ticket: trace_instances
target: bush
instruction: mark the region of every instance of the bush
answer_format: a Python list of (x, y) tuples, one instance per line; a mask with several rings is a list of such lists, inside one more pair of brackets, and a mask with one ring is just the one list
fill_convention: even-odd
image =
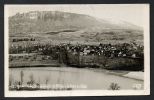
[(111, 83), (109, 89), (110, 90), (120, 90), (120, 85), (119, 87), (118, 83)]

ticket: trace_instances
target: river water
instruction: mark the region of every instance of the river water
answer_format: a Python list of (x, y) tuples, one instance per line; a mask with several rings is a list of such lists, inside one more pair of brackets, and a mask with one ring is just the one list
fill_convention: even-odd
[(92, 70), (94, 69), (81, 68), (63, 67), (40, 67), (36, 68), (10, 68), (9, 71), (9, 79), (12, 81), (20, 81), (21, 79), (21, 70), (23, 73), (23, 84), (25, 84), (31, 79), (32, 79), (36, 82), (42, 84), (47, 84), (51, 85), (58, 84), (72, 85), (85, 86), (84, 89), (100, 89), (105, 90), (110, 88), (111, 83), (117, 83), (120, 87), (120, 89), (129, 89), (131, 90), (135, 84), (141, 84), (143, 90), (143, 84), (144, 82), (140, 80), (137, 80), (120, 76), (115, 75), (100, 71)]

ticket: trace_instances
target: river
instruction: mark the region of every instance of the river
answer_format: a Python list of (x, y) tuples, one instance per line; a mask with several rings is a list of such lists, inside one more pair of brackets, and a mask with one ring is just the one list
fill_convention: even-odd
[(91, 69), (85, 68), (81, 68), (63, 67), (35, 67), (33, 68), (10, 68), (9, 70), (10, 80), (13, 81), (20, 81), (21, 79), (21, 70), (23, 73), (23, 84), (25, 84), (31, 79), (32, 79), (36, 82), (40, 83), (41, 84), (47, 84), (51, 85), (58, 84), (67, 85), (65, 84), (74, 85), (85, 86), (84, 89), (89, 89), (93, 90), (96, 89), (100, 89), (105, 90), (110, 88), (111, 83), (117, 83), (120, 87), (120, 89), (129, 89), (131, 90), (135, 84), (141, 84), (143, 90), (143, 85), (144, 81), (138, 80), (133, 79), (120, 76), (108, 73), (102, 71), (98, 71)]

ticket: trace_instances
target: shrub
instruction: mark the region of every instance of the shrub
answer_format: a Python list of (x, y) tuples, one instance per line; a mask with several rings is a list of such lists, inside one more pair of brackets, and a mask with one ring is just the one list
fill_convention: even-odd
[(120, 85), (119, 87), (118, 83), (111, 83), (109, 89), (110, 90), (120, 90)]

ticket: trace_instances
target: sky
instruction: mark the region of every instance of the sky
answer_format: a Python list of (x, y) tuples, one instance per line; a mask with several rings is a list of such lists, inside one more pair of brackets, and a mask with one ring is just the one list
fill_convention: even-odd
[(67, 4), (68, 5), (64, 4), (60, 5), (58, 4), (52, 5), (46, 4), (48, 5), (5, 5), (5, 11), (7, 11), (9, 15), (7, 16), (12, 16), (16, 14), (17, 13), (23, 13), (31, 11), (59, 11), (70, 12), (74, 13), (90, 15), (91, 16), (102, 19), (106, 19), (114, 21), (126, 21), (139, 26), (143, 27), (146, 20), (147, 15), (146, 15), (148, 11), (149, 5), (147, 4), (82, 4), (78, 5), (74, 4), (75, 5)]

